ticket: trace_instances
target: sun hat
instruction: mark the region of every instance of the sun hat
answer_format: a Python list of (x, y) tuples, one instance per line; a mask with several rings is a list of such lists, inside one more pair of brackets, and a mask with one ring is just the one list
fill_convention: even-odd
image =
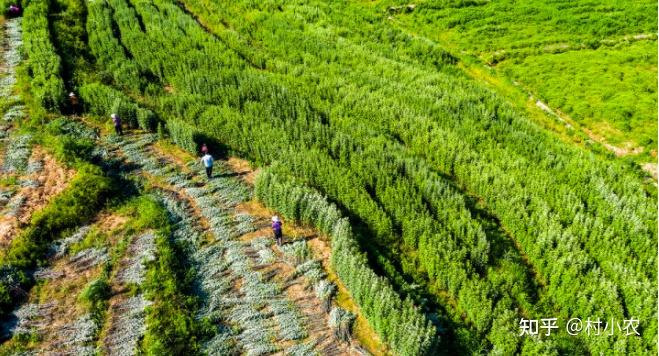
[(279, 217), (275, 215), (275, 216), (272, 217), (272, 221), (274, 222), (278, 222), (279, 221)]

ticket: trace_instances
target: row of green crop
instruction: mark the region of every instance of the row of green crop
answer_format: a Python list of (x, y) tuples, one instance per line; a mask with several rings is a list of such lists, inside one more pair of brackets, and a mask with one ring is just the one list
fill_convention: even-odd
[[(243, 12), (264, 10), (252, 2), (222, 18), (203, 18), (218, 34), (221, 21), (232, 23), (234, 30), (252, 35), (244, 42), (257, 41), (263, 50), (238, 48), (239, 55), (208, 34), (174, 4), (166, 1), (128, 3), (110, 0), (111, 11), (100, 12), (115, 18), (128, 59), (174, 90), (145, 91), (159, 115), (168, 121), (173, 138), (194, 151), (196, 134), (211, 136), (260, 164), (280, 160), (286, 170), (326, 193), (348, 210), (357, 222), (363, 222), (372, 236), (369, 252), (392, 276), (400, 270), (420, 281), (429, 280), (429, 290), (448, 293), (455, 302), (445, 304), (456, 322), (467, 327), (461, 336), (471, 343), (487, 337), (496, 349), (514, 353), (521, 340), (508, 330), (515, 327), (515, 319), (532, 308), (534, 291), (524, 264), (509, 240), (494, 250), (487, 240), (497, 242), (498, 234), (486, 230), (475, 216), (479, 209), (452, 185), (452, 181), (482, 197), (488, 208), (520, 244), (539, 273), (548, 281), (545, 312), (589, 315), (600, 311), (592, 305), (608, 305), (613, 312), (602, 313), (624, 317), (621, 298), (637, 314), (652, 315), (653, 307), (642, 302), (649, 297), (652, 258), (647, 251), (652, 242), (651, 201), (637, 178), (619, 166), (601, 161), (556, 142), (516, 114), (498, 98), (460, 77), (418, 66), (412, 58), (388, 47), (378, 48), (367, 33), (374, 25), (365, 24), (358, 15), (344, 13), (340, 3), (333, 8), (319, 2), (272, 15), (254, 17), (259, 24), (244, 31), (238, 20)], [(248, 66), (260, 60), (240, 58), (255, 52), (268, 61), (262, 66), (276, 73), (249, 70)], [(617, 271), (627, 263), (640, 275), (632, 282)], [(345, 39), (364, 37), (368, 50)], [(327, 24), (340, 17), (345, 28), (335, 29)], [(592, 351), (610, 347), (591, 341)], [(612, 249), (615, 233), (625, 237)], [(624, 185), (611, 178), (611, 172), (627, 181)], [(644, 348), (631, 338), (629, 349)], [(637, 260), (628, 258), (631, 251), (644, 257)], [(581, 299), (596, 301), (578, 305)], [(611, 222), (608, 232), (602, 223)], [(468, 345), (471, 351), (482, 345)]]
[(87, 112), (108, 119), (111, 113), (117, 113), (124, 123), (132, 127), (138, 127), (144, 130), (151, 131), (155, 131), (156, 123), (156, 118), (153, 112), (140, 106), (122, 92), (105, 85), (98, 83), (89, 83), (81, 86), (79, 90), (81, 99)]
[[(142, 83), (139, 76), (139, 70), (133, 61), (127, 60), (124, 50), (120, 43), (114, 36), (113, 29), (115, 25), (112, 21), (111, 10), (101, 2), (89, 2), (87, 5), (87, 18), (86, 29), (88, 36), (88, 41), (89, 50), (93, 55), (98, 65), (99, 69), (113, 80), (115, 84), (121, 88), (126, 88), (139, 89)], [(101, 78), (105, 75), (99, 75)]]
[(297, 185), (285, 178), (277, 176), (269, 169), (260, 172), (255, 181), (255, 196), (268, 206), (281, 212), (285, 217), (308, 225), (312, 225), (331, 237), (332, 256), (331, 260), (333, 268), (346, 287), (373, 329), (380, 335), (397, 355), (421, 355), (433, 353), (436, 343), (436, 330), (409, 300), (402, 301), (386, 280), (376, 275), (369, 267), (366, 259), (356, 243), (349, 221), (341, 215), (338, 209), (320, 194), (312, 189)]
[(202, 324), (193, 316), (197, 306), (197, 301), (190, 291), (192, 274), (190, 273), (180, 246), (171, 237), (172, 227), (166, 210), (157, 200), (150, 196), (142, 196), (136, 200), (130, 213), (133, 217), (132, 223), (136, 230), (151, 229), (156, 230), (155, 251), (155, 259), (146, 263), (146, 278), (141, 288), (145, 293), (146, 299), (153, 303), (148, 308), (145, 322), (146, 330), (139, 347), (144, 354), (151, 355), (179, 355), (183, 353), (199, 354), (200, 350), (199, 342), (202, 336)]
[(24, 50), (27, 58), (26, 63), (32, 94), (39, 104), (48, 110), (59, 110), (65, 96), (64, 84), (60, 75), (61, 65), (61, 60), (50, 40), (50, 32), (48, 19), (50, 0), (32, 0), (25, 9), (22, 23), (23, 29)]

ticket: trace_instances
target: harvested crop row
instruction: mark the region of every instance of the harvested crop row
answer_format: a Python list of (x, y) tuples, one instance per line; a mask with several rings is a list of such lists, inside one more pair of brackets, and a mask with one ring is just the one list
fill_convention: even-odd
[(101, 350), (108, 355), (135, 355), (140, 347), (139, 343), (145, 334), (147, 327), (146, 322), (146, 308), (153, 303), (140, 288), (136, 293), (130, 293), (130, 289), (135, 287), (139, 288), (143, 285), (146, 276), (147, 264), (155, 260), (156, 248), (156, 233), (152, 231), (146, 231), (129, 239), (128, 246), (123, 256), (114, 269), (115, 273), (109, 284), (113, 292), (112, 297), (108, 300), (109, 305), (107, 321), (107, 329), (101, 342)]
[[(39, 267), (32, 276), (42, 285), (29, 296), (29, 302), (14, 311), (3, 327), (3, 337), (13, 339), (2, 346), (4, 352), (11, 350), (15, 352), (26, 347), (23, 341), (35, 335), (39, 337), (29, 345), (29, 349), (41, 353), (59, 353), (92, 355), (95, 349), (94, 342), (101, 327), (100, 320), (91, 313), (78, 305), (78, 298), (88, 283), (98, 277), (104, 264), (109, 261), (108, 249), (95, 247), (73, 250), (92, 230), (90, 226), (83, 226), (69, 236), (51, 243), (48, 252), (50, 267)], [(108, 216), (93, 225), (97, 228), (101, 226), (108, 228)]]
[[(179, 201), (170, 194), (163, 194), (164, 203), (177, 226), (173, 235), (193, 244), (191, 259), (196, 267), (198, 281), (197, 293), (203, 302), (198, 317), (210, 319), (218, 324), (215, 335), (205, 345), (207, 352), (227, 352), (237, 346), (249, 354), (271, 353), (280, 350), (294, 350), (320, 346), (326, 348), (328, 343), (305, 341), (309, 335), (308, 328), (312, 320), (300, 312), (300, 305), (287, 299), (291, 297), (283, 291), (291, 286), (283, 282), (287, 279), (274, 273), (262, 274), (263, 263), (276, 263), (274, 251), (261, 239), (239, 242), (234, 239), (248, 235), (257, 228), (254, 224), (263, 224), (247, 214), (234, 212), (236, 205), (248, 198), (250, 193), (235, 179), (222, 176), (229, 171), (220, 164), (220, 173), (207, 184), (193, 183), (199, 176), (195, 174), (191, 180), (172, 166), (172, 162), (155, 154), (149, 147), (153, 140), (153, 136), (144, 135), (140, 137), (122, 139), (120, 152), (131, 162), (137, 165), (155, 179), (184, 193), (185, 200)], [(313, 288), (307, 291), (301, 288), (305, 300), (314, 299)], [(233, 334), (226, 328), (230, 325), (236, 325), (241, 332)], [(203, 235), (210, 236), (210, 243), (199, 245), (204, 240)], [(315, 271), (317, 276), (322, 276), (322, 272)], [(207, 226), (207, 230), (201, 229), (200, 225)], [(266, 261), (256, 256), (265, 256)], [(253, 249), (259, 245), (258, 252)], [(319, 333), (314, 340), (319, 340)], [(327, 332), (324, 337), (332, 334)], [(320, 299), (316, 304), (321, 305)]]
[[(21, 22), (20, 18), (6, 20), (3, 27), (4, 37), (2, 43), (2, 58), (3, 62), (0, 65), (0, 104), (8, 105), (2, 115), (2, 119), (0, 119), (0, 171), (5, 178), (7, 168), (12, 169), (14, 165), (12, 158), (25, 156), (19, 148), (21, 142), (16, 142), (17, 138), (9, 138), (14, 121), (22, 117), (24, 113), (24, 107), (18, 103), (18, 97), (12, 95), (17, 80), (16, 73), (16, 68), (22, 59), (19, 49), (22, 44), (21, 29)], [(14, 194), (15, 190), (2, 186), (0, 189), (0, 206), (5, 206)], [(27, 152), (29, 156), (29, 149)]]

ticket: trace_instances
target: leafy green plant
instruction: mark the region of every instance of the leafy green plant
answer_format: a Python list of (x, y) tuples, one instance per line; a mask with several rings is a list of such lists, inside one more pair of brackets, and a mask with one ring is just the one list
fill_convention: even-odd
[(150, 110), (141, 107), (120, 91), (99, 83), (84, 84), (80, 89), (80, 96), (84, 103), (85, 107), (89, 112), (109, 120), (110, 114), (115, 113), (126, 123), (133, 127), (138, 127), (148, 131), (155, 131), (157, 124), (155, 114)]
[(25, 9), (23, 18), (24, 48), (27, 58), (27, 66), (29, 70), (30, 82), (30, 88), (36, 100), (45, 108), (51, 111), (59, 110), (65, 96), (64, 84), (60, 76), (61, 60), (50, 40), (50, 33), (47, 15), (49, 11), (50, 0), (34, 0), (29, 2)]
[(80, 294), (79, 299), (88, 309), (92, 310), (103, 309), (104, 303), (108, 300), (111, 295), (111, 287), (104, 278), (94, 280), (87, 284)]

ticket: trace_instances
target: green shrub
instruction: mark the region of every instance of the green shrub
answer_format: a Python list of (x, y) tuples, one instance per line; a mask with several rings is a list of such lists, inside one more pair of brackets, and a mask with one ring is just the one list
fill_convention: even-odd
[(101, 278), (92, 281), (84, 288), (79, 297), (79, 300), (84, 303), (87, 308), (91, 309), (95, 309), (98, 305), (103, 303), (108, 300), (111, 295), (111, 287), (105, 278)]
[(88, 161), (91, 157), (92, 152), (96, 144), (93, 140), (76, 138), (67, 135), (67, 136), (54, 137), (50, 136), (45, 137), (43, 141), (44, 144), (49, 147), (50, 151), (59, 162), (65, 162), (67, 165), (72, 166), (79, 162)]

